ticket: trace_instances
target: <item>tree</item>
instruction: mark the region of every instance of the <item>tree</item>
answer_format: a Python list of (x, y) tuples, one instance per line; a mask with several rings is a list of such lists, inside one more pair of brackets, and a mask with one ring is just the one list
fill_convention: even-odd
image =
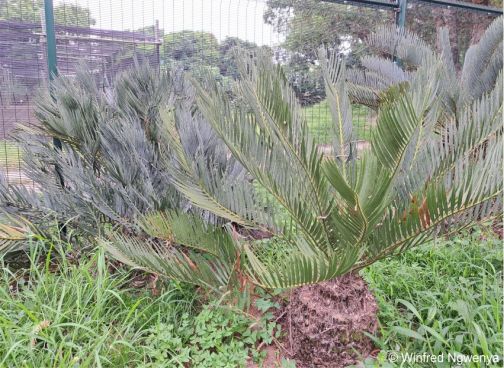
[(7, 19), (23, 21), (28, 22), (35, 22), (40, 23), (41, 15), (42, 4), (43, 4), (41, 0), (34, 1), (30, 0), (0, 0), (0, 20), (7, 20)]
[[(40, 23), (41, 17), (43, 13), (43, 0), (0, 0), (0, 20), (3, 19), (16, 20), (33, 23)], [(83, 27), (89, 27), (97, 22), (91, 17), (89, 9), (76, 4), (71, 4), (63, 3), (54, 7), (54, 11), (55, 23), (59, 25)]]
[(96, 20), (92, 18), (89, 9), (76, 4), (70, 4), (65, 3), (54, 6), (54, 16), (56, 25), (71, 26), (88, 28), (91, 26), (96, 24)]
[(248, 41), (244, 41), (236, 37), (226, 37), (219, 46), (219, 68), (221, 76), (230, 77), (237, 80), (239, 73), (236, 59), (237, 51), (240, 50), (245, 50), (251, 53), (255, 52), (260, 49), (256, 44)]
[[(437, 41), (437, 29), (446, 28), (449, 33), (449, 40), (452, 46), (451, 51), (454, 64), (456, 71), (460, 71), (466, 52), (471, 45), (477, 43), (485, 30), (495, 18), (494, 16), (485, 14), (480, 12), (470, 12), (466, 10), (450, 8), (443, 8), (433, 12), (431, 6), (427, 4), (413, 3), (411, 9), (408, 9), (406, 27), (409, 30), (417, 34), (432, 47), (436, 45)], [(473, 1), (480, 5), (492, 5), (487, 1), (481, 2)]]
[[(359, 59), (354, 56), (361, 56), (367, 52), (361, 43), (373, 29), (380, 25), (395, 25), (393, 11), (378, 10), (370, 8), (327, 3), (322, 1), (310, 0), (268, 0), (264, 18), (266, 22), (273, 25), (278, 31), (285, 34), (286, 38), (282, 46), (292, 53), (300, 54), (291, 67), (294, 71), (312, 69), (316, 58), (316, 50), (321, 45), (328, 47), (340, 47), (344, 41), (349, 55), (353, 60), (347, 63), (351, 65)], [(456, 70), (460, 70), (466, 51), (470, 45), (478, 41), (483, 32), (495, 17), (484, 14), (456, 9), (438, 9), (429, 4), (423, 4), (419, 2), (410, 2), (407, 10), (406, 29), (418, 35), (431, 46), (435, 46), (438, 27), (446, 27), (449, 31), (453, 58)], [(502, 0), (471, 0), (477, 4), (502, 7)], [(314, 78), (309, 84), (317, 85)]]
[(303, 104), (313, 104), (319, 102), (324, 96), (323, 82), (317, 60), (317, 50), (322, 45), (329, 49), (338, 49), (344, 52), (351, 50), (347, 64), (354, 64), (357, 60), (356, 55), (362, 52), (362, 42), (372, 29), (385, 22), (393, 21), (391, 14), (384, 11), (362, 7), (358, 8), (353, 6), (341, 5), (315, 0), (268, 0), (264, 18), (265, 22), (272, 25), (279, 32), (285, 34), (285, 40), (281, 46), (287, 51), (285, 66), (288, 77)]
[(203, 66), (210, 66), (217, 67), (219, 60), (219, 45), (217, 40), (213, 34), (205, 32), (193, 31), (179, 31), (181, 32), (170, 33), (166, 34), (163, 39), (163, 48), (162, 55), (164, 62), (168, 65), (178, 66), (186, 70), (191, 70)]
[(389, 18), (386, 12), (374, 9), (353, 7), (349, 9), (348, 6), (332, 4), (313, 0), (270, 0), (266, 3), (268, 7), (264, 15), (265, 21), (275, 27), (277, 31), (285, 33), (286, 39), (282, 46), (288, 50), (303, 55), (307, 61), (311, 62), (317, 59), (317, 50), (321, 46), (332, 49), (337, 48), (345, 43), (347, 48), (357, 49), (360, 43), (374, 27), (384, 22)]

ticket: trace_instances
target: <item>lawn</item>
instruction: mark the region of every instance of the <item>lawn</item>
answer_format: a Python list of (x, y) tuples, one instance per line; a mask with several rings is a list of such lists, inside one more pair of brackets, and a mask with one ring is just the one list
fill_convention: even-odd
[[(186, 367), (189, 361), (192, 367), (244, 367), (249, 355), (260, 361), (262, 354), (256, 347), (271, 344), (281, 333), (270, 312), (259, 320), (244, 312), (221, 305), (220, 301), (205, 297), (193, 287), (173, 281), (158, 280), (157, 284), (141, 273), (111, 266), (99, 249), (76, 262), (56, 253), (57, 244), (32, 244), (29, 265), (14, 272), (2, 261), (0, 294), (0, 367)], [(469, 233), (461, 234), (448, 241), (442, 239), (408, 251), (399, 257), (383, 260), (362, 271), (379, 304), (380, 331), (373, 339), (380, 352), (376, 359), (363, 362), (369, 367), (395, 367), (387, 362), (387, 355), (396, 352), (423, 353), (502, 354), (502, 243), (485, 229), (477, 229)], [(261, 292), (254, 304), (263, 311), (273, 311), (277, 306), (272, 297)], [(294, 363), (285, 359), (276, 367), (294, 367)], [(41, 251), (42, 247), (53, 247), (53, 255)]]
[[(310, 132), (315, 138), (319, 144), (327, 144), (331, 142), (332, 130), (332, 120), (330, 110), (327, 101), (325, 100), (317, 104), (303, 108), (303, 112), (307, 120)], [(357, 139), (369, 140), (371, 136), (370, 111), (365, 106), (359, 105), (353, 105), (352, 114), (352, 118)]]

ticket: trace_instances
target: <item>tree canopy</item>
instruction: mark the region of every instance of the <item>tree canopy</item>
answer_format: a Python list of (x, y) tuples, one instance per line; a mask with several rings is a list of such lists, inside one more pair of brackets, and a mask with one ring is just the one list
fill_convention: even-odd
[[(298, 55), (294, 69), (298, 69), (299, 62), (308, 63), (313, 62), (316, 57), (316, 51), (319, 46), (323, 45), (327, 48), (343, 47), (347, 52), (351, 49), (350, 56), (362, 54), (362, 42), (376, 26), (394, 24), (395, 12), (370, 8), (336, 4), (314, 0), (268, 0), (264, 20), (287, 36), (282, 46), (288, 51)], [(454, 62), (457, 69), (461, 66), (465, 52), (470, 45), (478, 42), (484, 31), (494, 18), (486, 14), (478, 13), (457, 9), (446, 9), (438, 8), (434, 11), (432, 5), (410, 1), (407, 11), (406, 28), (415, 33), (431, 45), (436, 45), (436, 29), (442, 27), (448, 28), (453, 51)], [(470, 2), (480, 5), (502, 7), (502, 0), (470, 0)]]
[[(43, 0), (0, 0), (0, 20), (17, 20), (34, 23), (39, 23), (43, 12)], [(88, 27), (95, 24), (96, 20), (92, 18), (89, 9), (76, 4), (69, 4), (65, 3), (54, 6), (54, 16), (56, 24), (70, 26)]]
[(164, 36), (163, 41), (163, 58), (165, 62), (173, 62), (187, 70), (191, 70), (198, 66), (207, 65), (217, 66), (219, 58), (219, 45), (215, 36), (211, 33), (205, 32), (184, 30), (184, 31), (169, 33)]

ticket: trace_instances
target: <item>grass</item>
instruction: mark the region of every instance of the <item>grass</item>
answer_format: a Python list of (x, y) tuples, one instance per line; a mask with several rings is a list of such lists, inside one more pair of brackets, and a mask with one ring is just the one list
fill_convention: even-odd
[[(317, 104), (302, 108), (307, 120), (309, 129), (311, 133), (320, 144), (327, 144), (331, 142), (332, 132), (332, 120), (330, 110), (327, 101), (324, 100)], [(371, 128), (369, 122), (369, 113), (366, 107), (359, 105), (353, 105), (352, 114), (353, 123), (356, 129), (357, 137), (358, 139), (369, 140), (371, 136)]]
[[(71, 264), (62, 257), (56, 257), (60, 261), (55, 265), (50, 255), (44, 256), (35, 246), (31, 253), (29, 269), (13, 272), (2, 262), (0, 294), (0, 367), (186, 367), (189, 361), (192, 367), (244, 367), (248, 355), (262, 358), (254, 350), (254, 346), (262, 341), (271, 341), (276, 324), (265, 319), (258, 321), (245, 314), (221, 306), (218, 301), (205, 303), (193, 289), (173, 282), (164, 282), (159, 285), (160, 296), (153, 296), (145, 287), (131, 288), (133, 274), (120, 269), (113, 272), (102, 251), (96, 251), (76, 264)], [(253, 333), (250, 328), (253, 323), (256, 327)]]
[[(262, 342), (269, 344), (280, 331), (269, 311), (276, 306), (266, 295), (256, 300), (256, 306), (267, 313), (261, 320), (226, 306), (217, 300), (207, 300), (193, 288), (174, 282), (158, 282), (159, 295), (155, 296), (145, 287), (132, 287), (140, 274), (112, 267), (101, 250), (95, 250), (75, 263), (67, 260), (68, 249), (61, 250), (61, 245), (49, 244), (51, 252), (41, 252), (41, 244), (36, 243), (31, 246), (29, 267), (12, 271), (6, 262), (0, 259), (0, 367), (231, 367), (243, 367), (249, 355), (259, 360), (263, 357), (255, 348)], [(400, 256), (378, 262), (362, 271), (379, 304), (380, 331), (373, 338), (381, 351), (376, 359), (368, 359), (363, 364), (368, 367), (427, 367), (432, 365), (390, 363), (386, 357), (390, 352), (439, 354), (458, 353), (466, 355), (502, 355), (503, 325), (502, 312), (502, 244), (483, 228), (445, 240), (439, 240), (408, 251)], [(468, 364), (463, 367), (485, 367), (481, 364)]]
[[(380, 327), (379, 336), (375, 337), (376, 344), (383, 350), (377, 361), (369, 361), (369, 366), (393, 366), (385, 364), (387, 352), (412, 353), (436, 355), (449, 353), (470, 356), (499, 356), (500, 361), (495, 366), (502, 366), (503, 347), (502, 266), (503, 255), (502, 242), (486, 231), (480, 229), (468, 234), (455, 237), (447, 241), (438, 241), (409, 251), (398, 257), (378, 262), (362, 272), (375, 295), (379, 305), (379, 315)], [(463, 367), (483, 367), (485, 364), (473, 363)], [(435, 363), (440, 367), (456, 366), (445, 361), (446, 365)], [(406, 364), (405, 366), (423, 366)]]
[(0, 141), (0, 168), (15, 168), (19, 167), (21, 159), (21, 154), (19, 149), (15, 143), (5, 140)]

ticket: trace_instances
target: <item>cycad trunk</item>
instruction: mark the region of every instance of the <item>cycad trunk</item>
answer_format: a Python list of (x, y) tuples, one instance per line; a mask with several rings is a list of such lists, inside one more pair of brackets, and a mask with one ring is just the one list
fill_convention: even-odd
[(363, 332), (374, 334), (378, 325), (377, 316), (377, 304), (366, 283), (358, 274), (348, 274), (319, 284), (302, 287), (293, 291), (289, 305), (287, 327), (290, 331), (291, 350), (295, 359), (300, 367), (328, 367), (335, 368), (348, 366), (370, 355), (374, 348), (373, 343)]

